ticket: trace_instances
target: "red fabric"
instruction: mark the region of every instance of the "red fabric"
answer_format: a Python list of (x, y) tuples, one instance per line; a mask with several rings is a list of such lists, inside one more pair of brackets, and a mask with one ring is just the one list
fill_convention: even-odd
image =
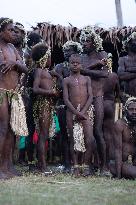
[(38, 135), (36, 131), (35, 131), (33, 135), (33, 143), (36, 144), (37, 144), (38, 140)]
[(45, 149), (48, 150), (48, 140), (46, 140), (45, 145)]
[[(38, 135), (36, 131), (35, 131), (33, 135), (33, 143), (36, 144), (38, 143)], [(45, 148), (47, 151), (48, 147), (48, 140), (46, 140), (45, 144)]]

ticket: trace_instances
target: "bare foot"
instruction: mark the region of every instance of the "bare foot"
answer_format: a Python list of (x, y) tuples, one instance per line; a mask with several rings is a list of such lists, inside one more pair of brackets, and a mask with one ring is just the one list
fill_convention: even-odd
[(79, 167), (74, 167), (73, 171), (73, 175), (76, 177), (80, 177), (80, 171)]
[(100, 170), (100, 176), (103, 177), (111, 177), (112, 175), (109, 170), (105, 169), (101, 169), (103, 170)]
[(90, 169), (89, 166), (85, 166), (83, 167), (83, 171), (82, 175), (83, 177), (87, 177), (93, 174), (90, 173)]
[(22, 176), (22, 173), (15, 169), (14, 166), (11, 165), (8, 170), (9, 173), (15, 177), (16, 176)]
[(0, 180), (5, 180), (10, 179), (10, 177), (6, 172), (2, 171), (0, 171)]

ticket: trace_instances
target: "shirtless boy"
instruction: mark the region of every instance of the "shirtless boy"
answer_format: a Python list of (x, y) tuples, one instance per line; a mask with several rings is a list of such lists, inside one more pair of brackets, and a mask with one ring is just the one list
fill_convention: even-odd
[[(90, 173), (89, 167), (94, 145), (93, 128), (93, 113), (91, 109), (91, 121), (89, 118), (88, 113), (92, 103), (92, 96), (91, 81), (89, 77), (86, 77), (80, 74), (81, 64), (81, 60), (80, 55), (76, 54), (72, 54), (69, 60), (69, 61), (71, 72), (70, 76), (64, 79), (64, 88), (63, 93), (64, 101), (67, 107), (67, 127), (70, 140), (70, 148), (71, 156), (74, 166), (74, 173), (77, 177), (80, 173), (79, 164), (78, 162), (79, 152), (83, 152), (84, 154), (84, 158), (83, 162), (84, 164), (83, 171), (83, 175), (87, 177)], [(83, 128), (83, 133), (79, 133), (83, 135), (83, 139), (84, 143), (82, 143), (81, 147), (82, 148), (77, 150), (75, 146), (76, 141), (74, 136), (74, 132), (73, 128), (75, 121), (79, 123), (80, 123)], [(85, 149), (83, 150), (84, 146), (85, 144)]]
[(42, 43), (37, 43), (32, 49), (32, 59), (36, 62), (37, 66), (35, 70), (34, 80), (33, 87), (33, 91), (36, 96), (36, 100), (34, 104), (34, 114), (36, 130), (38, 134), (39, 137), (38, 142), (38, 163), (39, 169), (42, 173), (46, 171), (46, 162), (45, 157), (46, 153), (45, 146), (45, 142), (49, 136), (49, 130), (51, 125), (52, 119), (52, 112), (54, 109), (55, 101), (57, 98), (59, 93), (58, 92), (56, 88), (56, 79), (51, 75), (49, 70), (51, 65), (51, 54), (50, 50), (46, 44)]

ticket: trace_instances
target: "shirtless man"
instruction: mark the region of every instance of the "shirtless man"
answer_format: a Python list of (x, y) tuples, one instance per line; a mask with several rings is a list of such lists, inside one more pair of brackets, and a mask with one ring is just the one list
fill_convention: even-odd
[(36, 96), (36, 100), (34, 104), (34, 114), (36, 130), (38, 134), (39, 139), (38, 140), (38, 165), (39, 169), (42, 173), (46, 171), (46, 162), (45, 158), (46, 156), (45, 143), (49, 136), (49, 132), (52, 120), (52, 112), (54, 109), (55, 103), (58, 96), (58, 92), (56, 88), (56, 83), (54, 77), (53, 78), (49, 71), (51, 64), (51, 52), (47, 45), (43, 43), (40, 43), (35, 45), (32, 49), (32, 58), (35, 62), (37, 65), (35, 72), (34, 79), (33, 87), (33, 91)]
[(113, 155), (110, 161), (110, 169), (113, 176), (119, 178), (119, 179), (124, 177), (125, 178), (136, 178), (136, 98), (132, 97), (128, 99), (125, 105), (125, 114), (124, 118), (118, 120), (115, 124), (114, 144), (115, 148), (115, 155)]
[[(92, 103), (92, 99), (93, 99), (92, 95), (91, 82), (90, 78), (82, 75), (80, 75), (81, 64), (81, 60), (80, 55), (76, 54), (73, 54), (69, 59), (70, 66), (71, 72), (70, 77), (65, 78), (64, 81), (64, 86), (63, 93), (64, 101), (67, 107), (67, 112), (66, 110), (67, 118), (67, 127), (70, 140), (70, 150), (71, 156), (74, 166), (74, 173), (77, 177), (80, 174), (78, 157), (80, 152), (84, 152), (84, 159), (83, 163), (84, 165), (83, 170), (83, 174), (84, 176), (88, 176), (90, 174), (89, 167), (94, 147), (93, 126), (93, 122), (91, 122), (90, 118), (89, 120), (88, 111)], [(77, 134), (78, 130), (77, 131), (74, 137), (74, 125), (75, 121), (82, 124), (83, 129), (83, 133), (80, 133), (80, 135), (84, 135), (83, 137), (83, 141), (84, 141), (79, 148), (75, 147), (76, 145), (76, 140), (75, 138)], [(83, 150), (84, 146), (84, 142), (85, 144), (85, 150)], [(91, 112), (91, 116), (93, 114), (92, 110)]]
[(118, 73), (120, 80), (125, 82), (124, 86), (124, 90), (125, 94), (127, 94), (131, 96), (136, 96), (136, 31), (126, 38), (126, 39), (123, 43), (125, 48), (128, 52), (128, 55), (123, 57), (120, 57), (119, 60), (119, 64)]
[(13, 22), (11, 19), (5, 18), (0, 18), (0, 72), (0, 94), (1, 98), (0, 109), (0, 179), (4, 179), (12, 177), (18, 174), (14, 169), (13, 167), (12, 160), (12, 151), (14, 136), (12, 129), (11, 131), (10, 120), (10, 109), (11, 97), (18, 84), (19, 79), (22, 72), (26, 73), (27, 72), (27, 68), (26, 67), (23, 63), (15, 47), (10, 43), (14, 41), (15, 37)]
[(102, 130), (104, 114), (104, 106), (103, 101), (104, 89), (103, 89), (105, 77), (108, 77), (108, 71), (106, 65), (107, 54), (103, 51), (102, 50), (102, 40), (99, 35), (94, 32), (90, 26), (84, 28), (81, 32), (80, 40), (83, 47), (84, 54), (82, 56), (82, 63), (83, 69), (80, 70), (82, 74), (90, 76), (92, 81), (93, 102), (93, 103), (95, 111), (94, 128), (94, 136), (96, 140), (98, 152), (101, 164), (100, 165), (100, 171), (102, 176), (105, 172), (106, 156), (106, 146), (105, 141), (103, 135), (103, 130)]
[[(63, 96), (61, 95), (57, 103), (57, 110), (60, 127), (60, 129), (62, 140), (62, 153), (64, 169), (63, 172), (65, 173), (69, 173), (71, 170), (70, 165), (71, 167), (70, 158), (69, 143), (67, 134), (66, 121), (66, 106), (64, 105)], [(55, 70), (61, 77), (63, 79), (67, 77), (69, 77), (70, 73), (69, 61), (69, 57), (73, 54), (80, 53), (82, 52), (82, 47), (80, 44), (80, 43), (72, 41), (67, 41), (63, 46), (63, 50), (65, 61), (62, 63), (56, 65)], [(59, 80), (58, 84), (61, 90), (63, 90), (62, 80)]]
[[(14, 46), (18, 52), (20, 56), (24, 62), (25, 64), (24, 53), (25, 41), (25, 37), (26, 33), (24, 27), (21, 23), (17, 22), (15, 22), (14, 25), (14, 29), (16, 36), (13, 43)], [(19, 143), (20, 145), (20, 141), (22, 141), (25, 143), (21, 143), (23, 146), (23, 148), (19, 149), (19, 158), (18, 160), (20, 164), (25, 165), (26, 165), (25, 155), (26, 149), (25, 147), (26, 143), (26, 139), (28, 139), (24, 136), (17, 136), (20, 138)], [(20, 77), (19, 81), (20, 87), (19, 85), (20, 89), (21, 89), (25, 81), (25, 76), (27, 76), (23, 73)], [(24, 100), (24, 95), (22, 96), (23, 98)], [(16, 140), (15, 138), (15, 142), (16, 144)], [(25, 104), (25, 99), (24, 102)], [(27, 116), (27, 111), (26, 114)], [(16, 139), (16, 136), (15, 137)]]
[(108, 78), (105, 78), (104, 85), (104, 121), (103, 125), (104, 137), (106, 144), (106, 159), (107, 169), (108, 167), (109, 161), (111, 153), (112, 152), (113, 154), (113, 137), (114, 129), (115, 111), (115, 104), (118, 99), (118, 103), (119, 101), (120, 93), (120, 89), (118, 76), (116, 73), (112, 72), (109, 71), (109, 73)]

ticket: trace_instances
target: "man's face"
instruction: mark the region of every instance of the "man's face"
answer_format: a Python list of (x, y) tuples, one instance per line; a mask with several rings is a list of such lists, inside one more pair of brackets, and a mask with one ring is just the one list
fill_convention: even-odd
[(128, 46), (131, 52), (136, 53), (136, 39), (132, 39), (130, 43), (129, 42), (129, 46)]
[(12, 23), (8, 24), (7, 25), (3, 31), (1, 31), (1, 36), (4, 41), (8, 43), (13, 43), (15, 39), (16, 38), (15, 33), (14, 27)]
[(127, 116), (127, 118), (130, 122), (135, 123), (136, 123), (136, 102), (132, 102), (132, 103), (128, 105)]
[(24, 38), (25, 38), (25, 36), (24, 32), (23, 32), (19, 29), (16, 27), (14, 28), (15, 32), (15, 44), (21, 44), (22, 43)]
[(94, 51), (96, 47), (95, 46), (91, 38), (89, 37), (87, 37), (86, 40), (82, 40), (82, 43), (81, 41), (83, 48), (83, 52), (87, 54), (88, 54), (93, 51)]
[(78, 73), (80, 71), (81, 67), (81, 61), (80, 57), (71, 57), (69, 62), (70, 70), (74, 73)]
[(72, 47), (71, 48), (64, 50), (64, 57), (66, 61), (68, 61), (70, 56), (71, 56), (71, 55), (76, 53)]

